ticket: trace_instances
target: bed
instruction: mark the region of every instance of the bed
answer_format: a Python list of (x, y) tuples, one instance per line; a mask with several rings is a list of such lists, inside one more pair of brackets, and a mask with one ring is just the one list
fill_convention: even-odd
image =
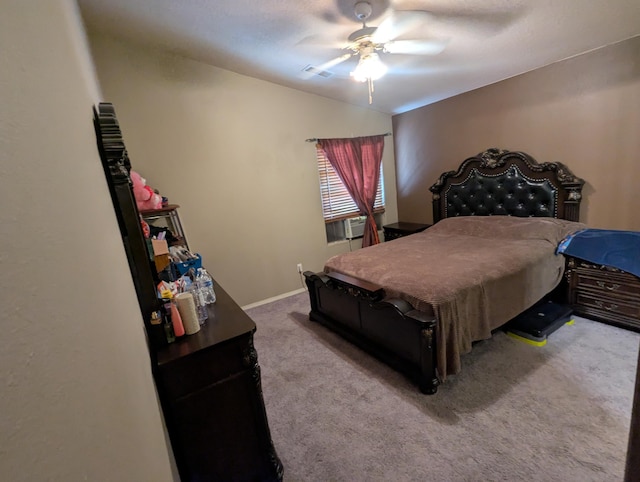
[(564, 271), (564, 258), (556, 253), (557, 244), (567, 235), (585, 227), (578, 222), (583, 180), (577, 177), (563, 164), (556, 162), (539, 163), (526, 153), (492, 148), (462, 162), (457, 170), (443, 173), (431, 188), (434, 225), (425, 231), (384, 243), (333, 257), (327, 261), (322, 273), (304, 272), (311, 304), (310, 319), (325, 325), (415, 380), (423, 393), (435, 394), (439, 384), (449, 376), (460, 372), (460, 356), (470, 351), (473, 342), (491, 337), (491, 332), (534, 304), (559, 285)]

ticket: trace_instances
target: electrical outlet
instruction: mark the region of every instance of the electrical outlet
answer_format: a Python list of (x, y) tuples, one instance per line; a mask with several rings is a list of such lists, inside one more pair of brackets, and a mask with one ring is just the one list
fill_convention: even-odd
[(298, 273), (303, 273), (303, 268), (302, 263), (298, 263), (297, 265), (297, 269)]

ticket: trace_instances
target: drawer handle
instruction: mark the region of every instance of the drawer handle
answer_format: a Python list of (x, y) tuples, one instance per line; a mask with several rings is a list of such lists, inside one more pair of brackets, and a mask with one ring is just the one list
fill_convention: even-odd
[(595, 300), (595, 304), (600, 308), (602, 308), (608, 311), (617, 311), (618, 307), (618, 305), (613, 303), (606, 305), (601, 301), (599, 300)]
[(606, 289), (610, 291), (614, 291), (621, 287), (619, 286), (621, 285), (613, 283), (609, 285), (608, 285), (603, 281), (598, 281), (596, 282), (598, 286), (598, 287)]

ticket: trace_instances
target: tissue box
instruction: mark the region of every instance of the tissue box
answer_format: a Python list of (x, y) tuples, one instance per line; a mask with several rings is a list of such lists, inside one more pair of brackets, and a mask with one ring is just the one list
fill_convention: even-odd
[(192, 268), (197, 271), (197, 269), (202, 267), (202, 259), (200, 255), (196, 253), (197, 258), (184, 262), (177, 263), (173, 263), (176, 270), (180, 276), (185, 274)]

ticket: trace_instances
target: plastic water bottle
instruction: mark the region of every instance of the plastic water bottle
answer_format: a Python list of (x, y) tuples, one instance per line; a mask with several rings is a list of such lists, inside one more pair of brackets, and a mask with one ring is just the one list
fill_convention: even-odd
[(213, 279), (203, 267), (198, 270), (198, 274), (197, 278), (199, 282), (201, 288), (203, 292), (205, 303), (208, 304), (215, 303), (216, 297), (213, 287)]
[(204, 292), (196, 278), (196, 280), (190, 286), (189, 291), (192, 293), (196, 307), (196, 311), (198, 316), (199, 325), (203, 325), (208, 318), (208, 314), (207, 305), (205, 301)]

